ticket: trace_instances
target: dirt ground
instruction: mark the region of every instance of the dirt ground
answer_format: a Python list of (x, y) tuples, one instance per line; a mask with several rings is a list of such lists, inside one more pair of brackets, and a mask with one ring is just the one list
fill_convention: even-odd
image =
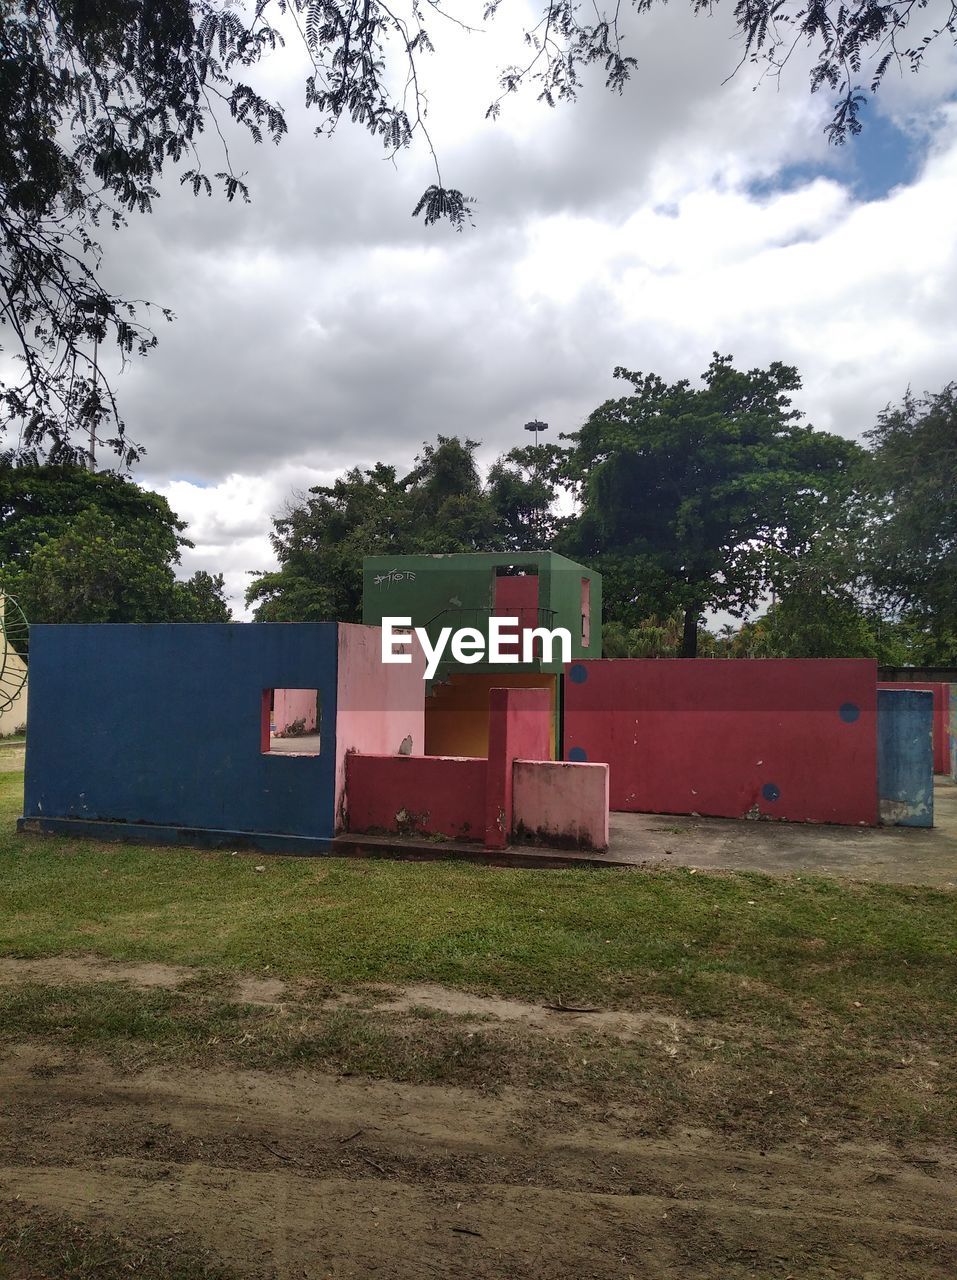
[[(414, 1085), (306, 1070), (267, 1072), (164, 1065), (125, 1070), (85, 1049), (26, 1043), (7, 1047), (0, 1060), (0, 1210), (51, 1213), (147, 1246), (171, 1244), (198, 1257), (205, 1251), (241, 1277), (361, 1277), (401, 1280), (447, 1276), (471, 1280), (548, 1280), (791, 1277), (795, 1280), (943, 1280), (957, 1275), (957, 1146), (789, 1142), (767, 1149), (698, 1127), (647, 1136), (639, 1109), (611, 1102), (594, 1105), (565, 1090)], [(379, 1006), (401, 1020), (415, 1006), (509, 1025), (520, 1039), (585, 1025), (613, 1035), (661, 1034), (668, 1019), (601, 1011), (582, 1014), (424, 987), (381, 993)], [(175, 986), (186, 972), (174, 968), (55, 960), (2, 962), (0, 983), (123, 980), (146, 988)], [(241, 997), (271, 1004), (287, 997), (280, 983), (264, 981), (243, 987)], [(14, 1280), (41, 1274), (22, 1269)]]

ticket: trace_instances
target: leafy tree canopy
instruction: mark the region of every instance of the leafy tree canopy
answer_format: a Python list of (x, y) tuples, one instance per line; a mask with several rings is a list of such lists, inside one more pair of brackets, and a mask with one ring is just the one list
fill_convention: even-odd
[(872, 448), (860, 455), (852, 488), (842, 501), (828, 504), (819, 514), (812, 541), (805, 547), (780, 549), (770, 569), (775, 598), (765, 616), (745, 625), (728, 642), (732, 656), (799, 657), (873, 657), (886, 666), (944, 666), (957, 663), (957, 384), (951, 384), (938, 393), (916, 397), (908, 393), (898, 407), (887, 407), (865, 438)]
[(330, 487), (315, 487), (273, 521), (272, 543), (280, 564), (279, 570), (256, 575), (247, 592), (247, 602), (256, 605), (255, 616), (259, 621), (357, 621), (362, 615), (362, 556), (377, 554), (446, 553), (460, 551), (527, 550), (546, 545), (553, 523), (549, 512), (554, 492), (548, 474), (546, 446), (515, 449), (497, 461), (483, 485), (475, 459), (478, 442), (440, 435), (435, 444), (425, 444), (408, 473), (400, 477), (394, 467), (381, 464), (364, 471), (356, 467)]
[[(106, 289), (97, 276), (96, 225), (150, 210), (161, 174), (172, 168), (197, 195), (219, 185), (229, 200), (249, 193), (229, 161), (228, 127), (246, 130), (256, 140), (280, 141), (287, 130), (283, 110), (254, 87), (254, 67), (289, 36), (303, 48), (305, 103), (316, 111), (317, 133), (330, 133), (344, 116), (376, 136), (394, 154), (421, 132), (428, 145), (422, 60), (433, 48), (430, 23), (461, 22), (434, 0), (415, 0), (399, 10), (373, 0), (360, 5), (339, 0), (262, 0), (250, 6), (212, 0), (6, 0), (0, 13), (0, 317), (22, 373), (0, 389), (0, 412), (20, 426), (20, 450), (34, 460), (76, 458), (78, 432), (106, 436), (124, 460), (136, 456), (111, 393), (96, 369), (98, 344), (111, 340), (123, 354), (148, 352), (156, 338), (141, 322), (143, 304)], [(734, 7), (742, 58), (777, 76), (794, 46), (807, 42), (816, 54), (810, 86), (833, 95), (832, 140), (860, 130), (860, 106), (895, 61), (919, 71), (928, 44), (957, 30), (957, 8), (952, 0), (931, 17), (922, 3), (851, 4), (830, 0), (749, 0)], [(529, 82), (548, 105), (574, 98), (585, 66), (599, 64), (609, 88), (620, 92), (638, 64), (622, 45), (618, 9), (574, 0), (547, 0), (527, 36), (523, 61), (504, 68), (488, 115), (495, 117), (507, 96)], [(469, 198), (444, 182), (436, 159), (434, 181), (413, 209), (428, 225), (447, 217), (459, 230), (469, 218)], [(481, 22), (492, 20), (500, 0), (488, 0)], [(652, 9), (658, 0), (632, 0), (636, 12)], [(703, 0), (690, 0), (695, 13), (711, 9)]]
[(957, 383), (951, 383), (940, 392), (917, 397), (908, 392), (899, 406), (886, 408), (867, 438), (873, 449), (869, 481), (875, 511), (869, 539), (869, 568), (875, 591), (888, 610), (902, 618), (922, 656), (917, 660), (928, 663), (957, 663)]
[[(667, 616), (650, 615), (633, 628), (614, 621), (603, 623), (603, 656), (610, 658), (675, 658), (681, 655), (684, 638), (684, 615), (679, 610)], [(697, 647), (698, 656), (708, 657), (719, 656), (723, 651), (717, 636), (699, 625)]]
[(223, 578), (200, 571), (185, 583), (175, 579), (181, 548), (192, 545), (181, 535), (185, 525), (176, 518), (165, 499), (110, 473), (95, 474), (75, 466), (10, 467), (0, 465), (0, 587), (18, 601), (30, 622), (111, 622), (228, 621), (230, 616), (223, 594)]
[(605, 573), (609, 618), (636, 627), (649, 612), (684, 613), (684, 656), (695, 656), (700, 619), (706, 608), (742, 611), (756, 607), (781, 556), (794, 556), (810, 547), (824, 511), (846, 498), (862, 450), (847, 440), (803, 426), (789, 396), (801, 385), (796, 369), (779, 363), (745, 372), (734, 369), (730, 357), (715, 355), (698, 389), (685, 380), (669, 385), (657, 376), (616, 369), (616, 375), (631, 384), (632, 394), (599, 406), (577, 434), (562, 468), (582, 504), (581, 515), (559, 539), (560, 546)]

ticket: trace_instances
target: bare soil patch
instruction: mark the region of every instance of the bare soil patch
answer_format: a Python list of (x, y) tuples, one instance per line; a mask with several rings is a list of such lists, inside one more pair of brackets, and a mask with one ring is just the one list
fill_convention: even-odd
[(378, 1012), (399, 1013), (423, 1010), (449, 1014), (460, 1018), (515, 1023), (529, 1029), (537, 1029), (552, 1035), (563, 1035), (570, 1032), (590, 1031), (625, 1038), (639, 1034), (650, 1028), (667, 1028), (687, 1024), (681, 1019), (657, 1011), (645, 1012), (605, 1010), (592, 1006), (557, 1001), (545, 1006), (512, 999), (476, 995), (435, 984), (418, 984), (404, 987), (393, 996), (375, 1002), (372, 1007)]
[(573, 1116), (556, 1104), (548, 1122), (533, 1117), (520, 1090), (489, 1098), (476, 1091), (339, 1078), (325, 1074), (155, 1069), (127, 1077), (84, 1055), (50, 1062), (42, 1051), (24, 1049), (8, 1054), (0, 1066), (0, 1201), (15, 1201), (127, 1239), (164, 1241), (185, 1235), (234, 1274), (252, 1277), (556, 1277), (921, 1277), (951, 1277), (957, 1267), (956, 1166), (952, 1152), (843, 1146), (827, 1151), (738, 1149), (706, 1132), (678, 1131), (666, 1139), (635, 1138), (598, 1116)]
[[(424, 1045), (444, 1027), (489, 1026), (519, 1070), (490, 1082), (473, 1073), (468, 1086), (416, 1083), (322, 1068), (257, 1070), (229, 1065), (225, 1044), (208, 1044), (204, 1061), (149, 1060), (149, 1045), (134, 1046), (129, 1062), (71, 1038), (7, 1042), (0, 1054), (0, 1274), (3, 1280), (159, 1274), (148, 1266), (174, 1247), (187, 1263), (170, 1276), (230, 1276), (268, 1280), (321, 1277), (402, 1280), (446, 1276), (483, 1280), (639, 1279), (945, 1280), (957, 1272), (957, 1144), (932, 1140), (874, 1141), (873, 1123), (854, 1141), (852, 1121), (838, 1136), (784, 1126), (774, 1136), (702, 1120), (701, 1109), (653, 1116), (655, 1078), (667, 1092), (671, 1070), (707, 1084), (712, 1066), (695, 1052), (680, 1022), (663, 1014), (544, 1006), (455, 992), (435, 984), (354, 992), (346, 998), (266, 977), (230, 980), (233, 999), (256, 1006), (230, 1032), (237, 1043), (260, 1034), (263, 1019), (337, 1018), (356, 1009), (388, 1026), (393, 1037)], [(0, 962), (2, 983), (128, 983), (156, 1001), (171, 987), (186, 989), (197, 1008), (222, 999), (221, 984), (206, 993), (195, 971), (62, 957)], [(585, 1085), (586, 1058), (647, 1043), (651, 1084), (623, 1089)], [(83, 1270), (76, 1249), (40, 1259), (22, 1225), (38, 1216), (42, 1239), (84, 1233), (82, 1257), (98, 1256), (90, 1240), (120, 1241), (114, 1260)], [(542, 1046), (560, 1045), (561, 1074), (541, 1076)], [(912, 1068), (903, 1068), (882, 1087), (894, 1090)], [(124, 988), (102, 986), (106, 1003)]]
[(165, 988), (174, 989), (188, 980), (191, 972), (188, 968), (158, 963), (121, 963), (101, 960), (92, 956), (56, 956), (37, 958), (0, 957), (0, 984), (9, 985), (30, 982), (57, 984), (64, 983), (90, 983), (110, 981), (128, 982), (141, 989)]

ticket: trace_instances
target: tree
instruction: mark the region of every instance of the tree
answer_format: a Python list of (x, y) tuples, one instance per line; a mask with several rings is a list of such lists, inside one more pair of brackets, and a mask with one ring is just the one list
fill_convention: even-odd
[(174, 577), (168, 561), (168, 540), (164, 529), (145, 527), (141, 521), (129, 526), (120, 525), (110, 516), (91, 508), (80, 513), (66, 531), (57, 536), (43, 536), (33, 548), (27, 569), (10, 588), (31, 622), (76, 622), (95, 623), (168, 621), (174, 609)]
[(769, 585), (774, 565), (809, 548), (824, 511), (847, 497), (861, 450), (851, 442), (803, 426), (788, 394), (801, 387), (796, 369), (779, 363), (745, 372), (732, 368), (731, 357), (715, 355), (698, 389), (685, 380), (669, 385), (656, 375), (614, 370), (633, 387), (633, 394), (602, 404), (570, 438), (574, 443), (564, 469), (582, 504), (581, 514), (560, 540), (561, 548), (582, 556), (607, 576), (608, 617), (633, 627), (649, 614), (684, 613), (682, 656), (695, 656), (702, 615), (707, 608), (740, 611), (754, 608)]
[[(341, 0), (261, 0), (249, 10), (218, 0), (20, 0), (0, 8), (0, 313), (23, 374), (0, 390), (3, 413), (20, 426), (20, 453), (30, 461), (79, 459), (78, 437), (105, 435), (124, 461), (136, 455), (109, 386), (97, 372), (98, 347), (109, 339), (125, 355), (148, 352), (157, 340), (140, 318), (145, 304), (105, 288), (98, 277), (97, 224), (151, 209), (162, 173), (172, 168), (195, 193), (211, 193), (214, 180), (230, 200), (249, 193), (231, 164), (227, 133), (232, 124), (256, 139), (280, 142), (288, 127), (281, 107), (260, 94), (252, 82), (254, 68), (289, 35), (303, 47), (305, 102), (317, 112), (317, 133), (331, 133), (344, 116), (379, 138), (393, 155), (421, 133), (435, 160), (435, 179), (412, 210), (430, 224), (446, 218), (459, 230), (470, 218), (468, 197), (444, 182), (427, 130), (421, 58), (434, 48), (425, 17), (454, 21), (436, 0), (414, 0), (405, 13), (374, 0), (360, 5)], [(803, 40), (818, 52), (810, 87), (836, 93), (830, 136), (835, 142), (860, 129), (865, 61), (872, 59), (869, 90), (875, 91), (894, 60), (918, 71), (929, 43), (957, 31), (957, 6), (921, 30), (925, 6), (909, 3), (844, 5), (835, 0), (750, 0), (735, 7), (742, 59), (779, 75), (792, 48)], [(620, 93), (638, 63), (622, 49), (618, 8), (605, 10), (578, 0), (545, 0), (539, 21), (526, 34), (526, 61), (505, 68), (488, 116), (497, 117), (504, 98), (530, 82), (547, 105), (574, 98), (585, 66), (601, 65), (607, 87)], [(200, 147), (209, 137), (216, 139), (212, 167)], [(492, 20), (500, 0), (488, 0), (482, 21)], [(632, 0), (636, 11), (651, 9), (657, 0)], [(702, 0), (690, 0), (695, 13), (710, 9)]]
[(899, 406), (885, 409), (867, 438), (873, 449), (870, 481), (876, 514), (870, 530), (869, 565), (874, 588), (888, 612), (902, 621), (909, 634), (915, 662), (957, 663), (957, 383), (950, 383), (940, 392), (916, 397), (908, 392)]
[(10, 467), (0, 465), (0, 587), (17, 600), (31, 622), (140, 622), (229, 620), (229, 612), (222, 595), (223, 579), (200, 571), (187, 582), (176, 582), (175, 573), (182, 548), (192, 546), (182, 535), (184, 524), (174, 515), (165, 499), (111, 473), (94, 474), (75, 466)]
[(555, 513), (556, 491), (560, 483), (561, 465), (564, 451), (552, 445), (541, 444), (514, 448), (498, 459), (488, 471), (488, 496), (497, 516), (502, 549), (521, 551), (534, 550), (550, 546), (566, 522)]
[[(684, 617), (680, 610), (665, 617), (652, 616), (642, 620), (637, 627), (627, 627), (619, 622), (606, 622), (603, 626), (603, 656), (609, 658), (674, 658), (680, 656), (683, 640)], [(700, 656), (717, 656), (719, 652), (719, 640), (704, 627), (699, 627), (697, 650)]]
[(230, 609), (224, 593), (226, 589), (222, 572), (214, 575), (199, 569), (187, 581), (174, 583), (174, 621), (209, 623), (231, 622), (232, 618)]
[(512, 451), (492, 467), (488, 484), (483, 486), (474, 457), (478, 442), (439, 435), (436, 445), (426, 443), (409, 472), (400, 478), (395, 468), (379, 464), (366, 472), (356, 467), (330, 487), (315, 487), (273, 521), (271, 540), (280, 564), (279, 570), (256, 575), (247, 592), (247, 603), (256, 604), (255, 617), (261, 621), (359, 620), (362, 607), (362, 559), (365, 555), (519, 550), (538, 545), (533, 513), (542, 511), (547, 484), (524, 473), (527, 449)]

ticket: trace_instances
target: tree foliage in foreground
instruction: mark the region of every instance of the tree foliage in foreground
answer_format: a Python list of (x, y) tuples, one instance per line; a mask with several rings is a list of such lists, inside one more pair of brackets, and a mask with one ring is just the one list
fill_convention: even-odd
[[(210, 0), (21, 0), (0, 5), (0, 320), (6, 331), (5, 350), (20, 362), (20, 375), (0, 387), (0, 414), (19, 427), (18, 453), (26, 459), (77, 460), (77, 441), (91, 430), (127, 461), (136, 455), (109, 386), (97, 372), (97, 352), (108, 342), (126, 356), (148, 352), (156, 338), (141, 322), (144, 303), (104, 287), (98, 276), (97, 226), (150, 210), (163, 174), (171, 169), (198, 195), (219, 186), (229, 201), (249, 194), (230, 160), (228, 130), (239, 127), (257, 141), (279, 142), (287, 130), (283, 109), (256, 89), (254, 68), (289, 36), (303, 52), (305, 103), (316, 111), (316, 133), (331, 133), (343, 117), (370, 132), (394, 155), (421, 133), (435, 160), (435, 178), (412, 211), (428, 224), (446, 219), (459, 229), (470, 219), (468, 196), (444, 182), (426, 126), (423, 57), (433, 51), (433, 24), (455, 21), (436, 0), (413, 0), (403, 8), (341, 0), (262, 0), (253, 7)], [(833, 0), (747, 0), (734, 8), (742, 59), (777, 76), (795, 45), (808, 44), (816, 54), (810, 87), (832, 95), (831, 139), (859, 131), (861, 105), (896, 62), (918, 71), (931, 42), (957, 33), (957, 4), (947, 0), (932, 22), (924, 4), (846, 4)], [(595, 63), (609, 88), (620, 93), (639, 63), (622, 42), (619, 10), (577, 0), (547, 0), (526, 36), (523, 60), (504, 68), (488, 116), (497, 117), (505, 97), (530, 83), (548, 105), (575, 98), (584, 69)], [(479, 26), (492, 20), (501, 0), (488, 0)], [(658, 0), (632, 0), (639, 13), (653, 8)], [(696, 14), (712, 5), (690, 0)]]
[(185, 525), (176, 518), (165, 499), (115, 475), (68, 466), (0, 467), (0, 588), (19, 602), (30, 622), (112, 622), (229, 621), (230, 613), (223, 595), (223, 577), (199, 571), (186, 582), (175, 579), (181, 549), (192, 545), (182, 535)]

